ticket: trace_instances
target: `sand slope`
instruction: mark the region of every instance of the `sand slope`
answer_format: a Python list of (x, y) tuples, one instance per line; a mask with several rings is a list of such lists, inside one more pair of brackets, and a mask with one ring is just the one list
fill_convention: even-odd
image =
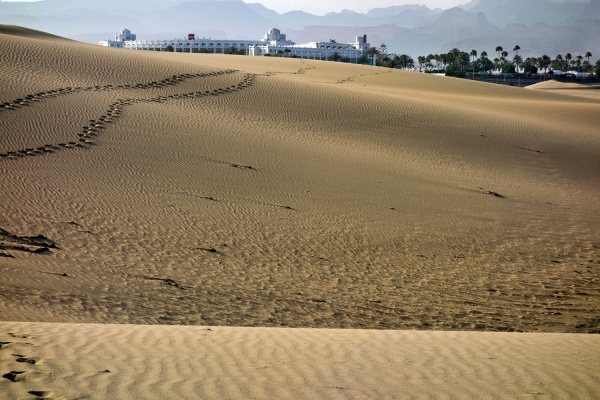
[[(25, 371), (26, 380), (17, 382), (0, 378), (0, 390), (8, 399), (27, 398), (27, 394), (45, 392), (54, 398), (125, 399), (225, 398), (258, 399), (273, 398), (292, 399), (361, 399), (374, 398), (397, 399), (487, 399), (498, 398), (549, 399), (593, 399), (600, 393), (600, 335), (390, 331), (308, 329), (150, 326), (75, 324), (13, 323), (2, 322), (0, 326), (0, 341), (12, 343), (0, 349), (0, 363), (9, 371)], [(19, 362), (17, 354), (36, 363)]]
[(570, 83), (554, 81), (548, 81), (529, 86), (527, 87), (528, 89), (541, 90), (548, 92), (552, 92), (567, 95), (587, 98), (595, 100), (600, 100), (600, 85), (596, 84), (587, 84), (584, 79), (581, 83)]
[(547, 91), (527, 90), (379, 68), (316, 61), (215, 55), (137, 52), (86, 45), (12, 27), (0, 29), (3, 56), (0, 65), (0, 229), (0, 320), (28, 321), (355, 328), (568, 332), (598, 332), (600, 320), (600, 157), (600, 101)]

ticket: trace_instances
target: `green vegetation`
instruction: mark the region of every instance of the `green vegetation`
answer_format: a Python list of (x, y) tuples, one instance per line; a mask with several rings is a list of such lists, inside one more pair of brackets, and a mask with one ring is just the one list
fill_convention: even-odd
[[(594, 67), (590, 62), (591, 52), (587, 52), (583, 55), (574, 56), (569, 52), (563, 56), (559, 54), (553, 61), (547, 54), (539, 57), (529, 57), (525, 59), (519, 54), (520, 46), (516, 45), (512, 50), (516, 53), (509, 60), (509, 53), (501, 46), (496, 47), (497, 58), (490, 60), (486, 51), (482, 51), (477, 59), (478, 52), (474, 49), (468, 53), (455, 48), (451, 50), (446, 54), (439, 54), (417, 57), (418, 69), (425, 72), (445, 72), (447, 76), (463, 77), (470, 75), (487, 75), (493, 71), (497, 71), (503, 74), (536, 74), (542, 71), (547, 74), (552, 74), (556, 70), (566, 72), (572, 69), (580, 72), (595, 73), (598, 77), (598, 61)], [(377, 65), (386, 66), (385, 62), (386, 58), (381, 56), (381, 51), (377, 51), (378, 60)], [(412, 62), (408, 64), (393, 65), (397, 68), (413, 68)]]
[(244, 50), (236, 48), (236, 47), (233, 46), (226, 49), (225, 48), (224, 54), (237, 55), (245, 55), (245, 54)]

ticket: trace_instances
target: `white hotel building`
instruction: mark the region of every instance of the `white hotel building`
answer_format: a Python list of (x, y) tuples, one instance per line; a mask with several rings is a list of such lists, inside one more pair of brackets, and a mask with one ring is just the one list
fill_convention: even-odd
[(198, 38), (193, 34), (189, 34), (187, 39), (157, 40), (137, 40), (136, 35), (131, 33), (128, 29), (124, 29), (119, 33), (115, 35), (115, 40), (105, 40), (97, 43), (102, 46), (151, 51), (166, 51), (168, 46), (172, 47), (174, 52), (182, 52), (197, 53), (201, 51), (213, 53), (223, 53), (228, 49), (233, 47), (247, 55), (254, 56), (276, 55), (282, 53), (287, 57), (295, 57), (308, 59), (325, 60), (337, 52), (340, 57), (345, 57), (355, 61), (367, 52), (371, 45), (367, 41), (367, 36), (357, 36), (354, 43), (311, 42), (306, 44), (298, 45), (287, 39), (285, 34), (281, 33), (279, 29), (272, 28), (259, 40), (232, 40), (205, 38)]

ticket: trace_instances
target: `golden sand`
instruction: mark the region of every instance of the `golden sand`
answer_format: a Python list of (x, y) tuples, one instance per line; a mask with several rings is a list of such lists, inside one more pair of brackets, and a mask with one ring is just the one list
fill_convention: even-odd
[[(47, 392), (62, 399), (207, 399), (375, 399), (594, 399), (600, 391), (600, 335), (460, 332), (259, 328), (73, 324), (38, 323), (0, 323), (0, 341), (11, 341), (10, 345), (0, 352), (0, 366), (9, 371), (26, 371), (18, 383), (0, 378), (0, 393), (9, 393), (11, 398), (32, 398), (31, 392)], [(16, 353), (36, 363), (17, 362)]]
[[(344, 328), (599, 333), (600, 320), (600, 98), (541, 87), (529, 90), (381, 68), (297, 59), (130, 51), (83, 44), (20, 28), (0, 26), (0, 244), (0, 321)], [(62, 325), (33, 325), (33, 329), (57, 333)], [(74, 330), (84, 339), (91, 328), (78, 324)], [(0, 323), (3, 332), (23, 325)], [(158, 326), (147, 332), (160, 338)], [(468, 344), (472, 335), (458, 339)]]

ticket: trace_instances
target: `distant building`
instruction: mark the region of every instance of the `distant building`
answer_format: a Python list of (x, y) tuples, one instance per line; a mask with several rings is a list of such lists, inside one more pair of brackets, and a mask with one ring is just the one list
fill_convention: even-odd
[(115, 34), (115, 40), (105, 40), (98, 43), (98, 44), (103, 46), (123, 48), (125, 42), (135, 41), (137, 36), (127, 29), (123, 29), (120, 33)]
[(168, 40), (137, 40), (136, 35), (131, 33), (128, 29), (124, 29), (119, 33), (115, 35), (115, 40), (104, 40), (98, 43), (102, 46), (151, 51), (166, 51), (169, 46), (176, 52), (199, 53), (197, 52), (225, 53), (227, 49), (233, 48), (249, 56), (258, 56), (282, 54), (287, 57), (291, 56), (310, 59), (325, 60), (331, 57), (336, 53), (340, 56), (355, 61), (367, 52), (370, 47), (366, 35), (357, 36), (354, 43), (312, 42), (305, 44), (298, 45), (291, 41), (278, 29), (272, 28), (260, 40), (233, 40), (205, 38), (198, 38), (193, 34), (188, 34), (187, 39), (183, 38)]
[[(357, 36), (354, 43), (318, 42), (312, 42), (305, 44), (296, 44), (280, 43), (277, 41), (266, 41), (262, 43), (253, 45), (249, 47), (249, 55), (254, 56), (275, 55), (281, 52), (295, 57), (321, 60), (325, 60), (331, 57), (336, 53), (341, 57), (347, 58), (354, 61), (366, 53), (370, 46), (365, 35), (363, 36)], [(273, 31), (280, 32), (273, 28), (269, 33)], [(265, 37), (270, 36), (267, 33)]]

